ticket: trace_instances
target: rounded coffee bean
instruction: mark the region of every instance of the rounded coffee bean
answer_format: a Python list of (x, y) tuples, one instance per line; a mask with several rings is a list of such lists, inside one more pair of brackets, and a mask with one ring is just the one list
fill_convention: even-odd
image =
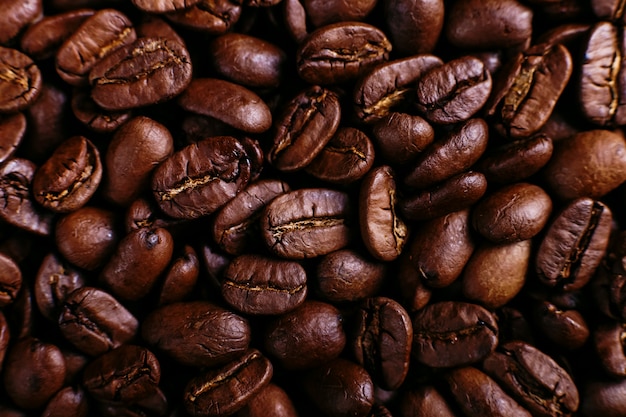
[(553, 343), (557, 346), (569, 350), (573, 350), (581, 348), (587, 341), (590, 335), (590, 330), (586, 321), (582, 314), (578, 311), (574, 309), (568, 310), (561, 309), (554, 304), (547, 301), (543, 301), (534, 307), (533, 315), (536, 328), (540, 330), (545, 338)]
[(269, 415), (276, 417), (297, 417), (297, 412), (292, 401), (285, 391), (277, 385), (269, 383), (256, 394), (236, 415), (238, 417), (265, 417)]
[(346, 335), (343, 328), (343, 319), (338, 309), (329, 304), (312, 300), (307, 300), (296, 309), (280, 316), (270, 323), (264, 334), (264, 342), (265, 350), (282, 366), (287, 369), (294, 370), (313, 368), (338, 357), (346, 343)]
[(396, 259), (402, 251), (407, 240), (409, 231), (407, 226), (404, 222), (396, 213), (396, 203), (397, 205), (395, 174), (390, 166), (384, 165), (370, 171), (366, 176), (361, 184), (359, 199), (359, 220), (362, 239), (370, 254), (379, 260), (388, 261)]
[(163, 305), (181, 301), (188, 297), (193, 291), (197, 282), (200, 272), (200, 262), (194, 249), (186, 244), (181, 253), (174, 257), (164, 274), (164, 277), (158, 291), (158, 304)]
[(305, 0), (301, 2), (306, 11), (306, 15), (314, 27), (320, 27), (332, 23), (342, 21), (360, 21), (368, 15), (376, 5), (376, 0), (351, 0), (347, 1), (341, 0)]
[(580, 198), (567, 205), (552, 222), (545, 235), (539, 247), (535, 261), (538, 277), (546, 285), (560, 287), (567, 291), (573, 291), (581, 288), (588, 283), (604, 256), (608, 245), (612, 219), (612, 214), (609, 208), (601, 202), (586, 198)]
[(495, 316), (480, 305), (464, 302), (442, 301), (434, 304), (430, 304), (416, 314), (413, 319), (413, 330), (414, 334), (412, 356), (419, 362), (432, 367), (439, 368), (471, 364), (482, 360), (494, 350), (498, 341), (498, 328)]
[(0, 46), (0, 113), (13, 113), (17, 111), (23, 110), (34, 102), (39, 95), (42, 88), (42, 77), (39, 69), (31, 59), (26, 55), (17, 50)]
[(626, 414), (626, 379), (603, 379), (601, 380), (591, 380), (586, 382), (582, 391), (580, 411), (582, 416), (589, 417), (600, 415), (606, 417), (619, 417)]
[(433, 142), (435, 135), (434, 129), (428, 122), (419, 116), (396, 112), (392, 112), (372, 125), (372, 130), (373, 138), (375, 139), (382, 157), (390, 163), (394, 163), (402, 165), (410, 162)]
[(168, 265), (173, 253), (174, 241), (171, 235), (165, 228), (141, 228), (132, 231), (120, 241), (115, 251), (100, 273), (100, 281), (116, 296), (123, 300), (136, 301), (146, 296), (152, 288), (160, 275)]
[(316, 274), (319, 291), (325, 299), (337, 303), (354, 301), (373, 296), (379, 291), (384, 283), (386, 268), (384, 263), (374, 262), (368, 259), (351, 249), (343, 249), (328, 254), (321, 258), (317, 265)]
[(139, 324), (136, 318), (108, 293), (93, 287), (82, 287), (71, 293), (64, 302), (58, 321), (61, 332), (65, 338), (81, 351), (89, 355), (96, 356), (127, 343), (135, 337)]
[(365, 23), (353, 22), (340, 22), (321, 27), (310, 34), (300, 45), (296, 54), (297, 70), (299, 76), (308, 83), (325, 85), (341, 83), (356, 79), (378, 64), (387, 60), (392, 47), (390, 42), (382, 31), (374, 26)]
[[(412, 238), (412, 242), (408, 250), (408, 258), (425, 285), (436, 288), (448, 286), (459, 277), (474, 250), (475, 245), (469, 222), (469, 210), (464, 210), (442, 216), (422, 224), (416, 231)], [(454, 253), (453, 257), (448, 255)]]
[(187, 89), (177, 98), (177, 102), (184, 110), (215, 118), (239, 130), (249, 133), (261, 133), (267, 131), (272, 125), (272, 114), (266, 103), (255, 93), (240, 85), (231, 82), (213, 78), (197, 78), (192, 80)]
[(273, 315), (282, 314), (294, 309), (304, 302), (307, 294), (307, 277), (304, 268), (296, 262), (283, 260), (276, 260), (246, 253), (233, 259), (226, 269), (221, 287), (221, 292), (226, 302), (239, 311), (248, 314), (260, 314)]
[(132, 402), (148, 397), (157, 390), (161, 375), (161, 370), (159, 362), (153, 353), (144, 347), (133, 345), (123, 345), (100, 356), (85, 367), (82, 380), (83, 385), (90, 395), (101, 401)]
[(327, 254), (344, 247), (349, 243), (350, 233), (347, 223), (350, 211), (348, 195), (343, 192), (327, 189), (300, 189), (282, 195), (274, 199), (265, 209), (261, 217), (261, 228), (264, 241), (268, 248), (276, 255), (291, 259), (298, 259), (309, 258)]
[(543, 171), (547, 183), (557, 197), (566, 200), (582, 197), (599, 198), (616, 188), (626, 180), (626, 144), (622, 135), (606, 130), (590, 130), (575, 135), (567, 140), (556, 142), (553, 156)]
[(241, 356), (249, 347), (251, 336), (251, 330), (247, 320), (236, 314), (207, 301), (193, 301), (176, 303), (162, 306), (152, 311), (143, 322), (141, 332), (142, 337), (148, 344), (165, 353), (181, 364), (188, 366), (214, 366), (221, 365)]
[(79, 386), (67, 386), (56, 393), (47, 404), (40, 417), (72, 416), (70, 417), (85, 417), (89, 415), (89, 403), (88, 397), (83, 388)]
[(502, 188), (486, 197), (475, 206), (472, 213), (472, 222), (475, 229), (484, 237), (495, 243), (508, 243), (530, 239), (539, 233), (547, 223), (552, 210), (552, 201), (546, 192), (538, 186), (527, 183), (516, 183)]
[(34, 287), (34, 296), (39, 310), (45, 318), (51, 321), (56, 322), (63, 304), (70, 293), (77, 289), (85, 286), (86, 282), (85, 278), (81, 272), (67, 264), (58, 256), (53, 253), (49, 253), (43, 260), (36, 277)]
[(122, 13), (113, 9), (102, 9), (86, 19), (70, 37), (65, 40), (56, 53), (56, 69), (60, 77), (66, 82), (75, 86), (87, 85), (89, 73), (98, 61), (122, 46), (133, 43), (136, 39), (136, 33), (130, 20)]
[(193, 417), (225, 417), (238, 411), (265, 387), (269, 384), (273, 374), (273, 368), (271, 362), (255, 349), (250, 349), (241, 357), (220, 368), (216, 368), (190, 380), (185, 388), (183, 402), (186, 411)]
[(0, 307), (5, 307), (14, 302), (22, 285), (23, 278), (22, 277), (22, 273), (17, 263), (10, 257), (0, 252)]
[(32, 337), (25, 337), (11, 347), (5, 359), (3, 374), (4, 387), (10, 399), (18, 406), (26, 410), (34, 410), (43, 407), (63, 385), (66, 372), (66, 367), (62, 353), (57, 346)]
[(80, 136), (74, 136), (61, 144), (44, 164), (40, 166), (34, 176), (32, 186), (34, 195), (37, 202), (49, 210), (62, 213), (74, 211), (86, 204), (96, 191), (101, 181), (103, 171), (98, 149), (87, 138)]
[(276, 131), (272, 148), (268, 151), (268, 161), (281, 171), (289, 172), (298, 170), (309, 164), (322, 150), (331, 139), (337, 130), (341, 117), (341, 109), (338, 96), (330, 90), (317, 86), (313, 86), (301, 92), (289, 101), (282, 111), (276, 123)]
[(374, 403), (374, 385), (369, 375), (362, 367), (344, 359), (339, 358), (307, 372), (304, 376), (303, 386), (306, 393), (319, 410), (329, 417), (356, 416), (362, 417), (368, 415)]
[(198, 3), (190, 7), (171, 12), (165, 14), (166, 18), (177, 25), (196, 31), (205, 32), (209, 34), (216, 35), (222, 34), (228, 31), (240, 18), (242, 11), (241, 1), (235, 0), (200, 0)]
[(103, 193), (108, 200), (123, 206), (127, 206), (141, 194), (149, 183), (150, 176), (156, 166), (157, 166), (173, 153), (174, 146), (172, 136), (166, 127), (152, 119), (142, 116), (138, 116), (128, 121), (117, 130), (108, 146), (105, 158), (106, 173)]
[(176, 152), (158, 166), (153, 175), (151, 187), (154, 197), (162, 211), (166, 214), (175, 218), (192, 219), (210, 214), (229, 201), (246, 186), (250, 178), (250, 161), (242, 145), (233, 137), (212, 137), (190, 145)]
[(413, 417), (420, 414), (426, 417), (455, 417), (456, 415), (453, 410), (452, 405), (449, 401), (432, 386), (426, 385), (421, 385), (403, 394), (400, 404), (400, 417)]
[(27, 27), (41, 18), (43, 14), (43, 4), (42, 0), (8, 0), (3, 5), (3, 12), (0, 18), (0, 44), (7, 45), (16, 39), (23, 31)]
[(114, 111), (130, 109), (159, 103), (169, 100), (184, 91), (191, 82), (192, 70), (191, 60), (185, 46), (165, 38), (140, 38), (135, 41), (119, 48), (96, 63), (89, 73), (89, 82), (92, 87), (91, 96), (98, 105), (107, 110)]
[(444, 23), (444, 0), (383, 0), (386, 23), (395, 49), (399, 54), (406, 56), (432, 52), (440, 36)]
[(106, 262), (115, 249), (118, 239), (118, 235), (115, 224), (116, 220), (114, 213), (100, 208), (87, 206), (66, 215), (57, 221), (55, 232), (55, 243), (62, 256), (76, 266), (89, 270), (94, 270)]
[(446, 63), (441, 66), (433, 68), (417, 81), (417, 97), (416, 102), (418, 110), (431, 122), (441, 124), (451, 124), (470, 119), (485, 104), (491, 92), (492, 80), (489, 72), (482, 61), (474, 57), (466, 56)]
[(497, 381), (515, 397), (519, 403), (532, 412), (534, 416), (551, 417), (557, 415), (571, 415), (578, 410), (579, 402), (579, 394), (576, 386), (569, 374), (550, 357), (534, 347), (523, 342), (513, 341), (502, 345), (482, 362), (484, 371)]
[(362, 302), (356, 315), (355, 328), (355, 335), (352, 342), (352, 349), (357, 360), (372, 377), (375, 383), (384, 389), (391, 390), (398, 389), (404, 381), (408, 373), (413, 334), (413, 330), (410, 317), (401, 305), (394, 300), (384, 297), (374, 297)]

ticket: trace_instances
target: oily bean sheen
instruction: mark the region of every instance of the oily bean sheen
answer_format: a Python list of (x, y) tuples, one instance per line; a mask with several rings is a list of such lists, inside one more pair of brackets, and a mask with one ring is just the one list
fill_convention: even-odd
[(601, 202), (586, 198), (580, 198), (568, 204), (554, 220), (548, 229), (542, 241), (535, 261), (538, 276), (543, 283), (552, 286), (557, 286), (569, 291), (582, 288), (591, 278), (600, 263), (608, 245), (612, 219), (612, 214), (609, 208)]
[(527, 183), (516, 183), (505, 187), (491, 194), (477, 204), (472, 214), (472, 222), (475, 228), (481, 235), (495, 243), (502, 243), (520, 241), (530, 239), (539, 233), (547, 222), (552, 210), (552, 201), (546, 192), (541, 188), (535, 185)]
[(313, 86), (297, 94), (284, 108), (278, 120), (272, 148), (268, 152), (268, 161), (281, 171), (291, 172), (302, 168), (309, 164), (322, 150), (331, 139), (338, 128), (341, 117), (341, 109), (338, 96), (330, 90), (317, 86)]
[(172, 40), (161, 38), (140, 38), (135, 41), (116, 50), (95, 64), (89, 75), (89, 82), (92, 87), (91, 96), (96, 103), (106, 110), (114, 111), (130, 109), (163, 102), (183, 92), (191, 81), (192, 69), (191, 61), (188, 52), (184, 46)]
[(407, 240), (409, 231), (407, 226), (396, 212), (397, 197), (395, 174), (390, 166), (383, 165), (370, 171), (364, 179), (361, 185), (359, 200), (359, 221), (361, 228), (361, 235), (364, 243), (371, 255), (379, 260), (388, 261), (394, 260), (400, 255)]
[(297, 70), (300, 77), (310, 84), (334, 84), (354, 80), (378, 64), (387, 60), (392, 47), (390, 42), (382, 31), (374, 26), (365, 23), (353, 22), (340, 22), (321, 27), (309, 35), (299, 46), (296, 57)]
[(42, 77), (39, 69), (31, 59), (26, 55), (17, 50), (0, 46), (0, 113), (11, 113), (22, 110), (34, 102), (39, 95), (42, 87)]
[(412, 161), (433, 142), (435, 135), (434, 130), (430, 124), (420, 116), (397, 112), (391, 112), (373, 124), (372, 129), (372, 134), (378, 146), (379, 153), (387, 162), (403, 165)]
[(463, 302), (443, 301), (434, 304), (430, 304), (416, 314), (413, 319), (413, 329), (414, 333), (412, 355), (419, 362), (435, 368), (448, 367), (471, 364), (482, 360), (495, 349), (498, 339), (498, 328), (495, 316), (480, 305)]
[(250, 328), (247, 320), (232, 312), (206, 301), (176, 303), (160, 307), (149, 314), (143, 322), (141, 332), (142, 337), (148, 344), (165, 353), (181, 364), (189, 366), (217, 366), (228, 362), (242, 355), (248, 347), (250, 342)]
[(178, 97), (177, 102), (184, 110), (218, 119), (230, 126), (248, 133), (261, 133), (267, 131), (272, 125), (272, 115), (268, 106), (257, 94), (242, 86), (231, 82), (214, 78), (194, 78), (188, 88)]
[(486, 103), (492, 88), (492, 80), (489, 72), (481, 60), (470, 56), (466, 56), (449, 62), (443, 65), (433, 68), (418, 80), (416, 104), (419, 111), (424, 114), (429, 121), (440, 124), (451, 124), (469, 119)]
[(190, 380), (185, 388), (183, 401), (185, 409), (192, 417), (225, 417), (231, 415), (241, 409), (249, 400), (263, 389), (271, 380), (273, 373), (272, 363), (256, 349), (250, 349), (241, 357), (219, 368), (213, 369)]
[(413, 334), (411, 319), (403, 307), (394, 300), (384, 297), (373, 297), (363, 301), (357, 313), (355, 336), (352, 342), (352, 348), (358, 362), (366, 369), (378, 386), (390, 390), (398, 389), (402, 384), (408, 373)]
[(33, 193), (37, 202), (49, 210), (62, 213), (73, 211), (85, 205), (95, 192), (99, 185), (102, 177), (102, 167), (99, 151), (92, 142), (81, 136), (75, 136), (63, 142), (54, 152), (51, 156), (37, 171), (33, 179)]
[(310, 258), (326, 254), (342, 248), (349, 243), (350, 233), (347, 223), (350, 212), (348, 195), (344, 192), (328, 189), (301, 189), (296, 191), (292, 191), (275, 198), (265, 209), (260, 219), (262, 236), (267, 247), (276, 255), (291, 259), (297, 259)]
[(281, 314), (294, 309), (304, 302), (307, 294), (307, 277), (304, 268), (295, 261), (276, 260), (255, 255), (242, 255), (232, 260), (225, 272), (221, 287), (221, 291), (225, 301), (237, 310), (247, 314), (261, 314), (274, 315)]
[(513, 138), (527, 137), (537, 132), (547, 121), (558, 99), (566, 86), (572, 72), (572, 59), (567, 49), (561, 45), (550, 46), (542, 44), (532, 47), (517, 55), (499, 75), (494, 86), (494, 92), (487, 106), (487, 115), (495, 118), (496, 127), (500, 133)]
[(579, 396), (577, 388), (569, 374), (550, 357), (534, 347), (523, 342), (516, 341), (504, 344), (483, 361), (483, 369), (513, 395), (518, 402), (532, 412), (534, 416), (549, 417), (567, 416), (577, 411), (579, 404)]
[(212, 137), (196, 143), (189, 145), (175, 153), (166, 160), (155, 170), (152, 181), (152, 188), (153, 194), (161, 210), (168, 215), (176, 218), (191, 219), (210, 214), (229, 201), (248, 184), (250, 176), (250, 161), (242, 145), (234, 137)]

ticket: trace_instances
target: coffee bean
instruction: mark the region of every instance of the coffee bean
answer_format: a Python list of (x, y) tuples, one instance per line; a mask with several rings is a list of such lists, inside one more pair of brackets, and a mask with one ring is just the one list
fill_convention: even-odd
[(387, 0), (383, 2), (386, 21), (394, 47), (403, 56), (432, 52), (442, 31), (444, 23), (444, 2), (440, 0)]
[(412, 417), (417, 413), (421, 413), (426, 416), (452, 417), (456, 416), (451, 403), (432, 386), (422, 385), (405, 393), (402, 397), (400, 405), (400, 417)]
[(35, 300), (39, 310), (49, 321), (56, 322), (63, 304), (69, 295), (73, 291), (85, 286), (86, 282), (85, 278), (81, 272), (67, 264), (55, 254), (51, 253), (44, 258), (36, 276), (34, 291)]
[(277, 385), (270, 383), (262, 388), (237, 414), (238, 417), (265, 417), (269, 414), (276, 417), (296, 417), (297, 413), (292, 401), (286, 392)]
[(624, 336), (625, 332), (624, 325), (618, 322), (601, 324), (593, 333), (593, 344), (604, 370), (611, 375), (621, 378), (626, 374), (626, 357), (624, 353)]
[(20, 289), (22, 286), (22, 273), (19, 267), (14, 260), (4, 254), (0, 254), (0, 306), (5, 307), (14, 302)]
[(42, 86), (42, 80), (40, 70), (28, 56), (15, 49), (8, 48), (0, 46), (0, 113), (13, 113), (24, 109), (34, 102), (40, 93)]
[(41, 414), (42, 417), (52, 417), (61, 415), (68, 416), (84, 416), (88, 415), (89, 407), (88, 397), (83, 388), (79, 386), (67, 386), (56, 393), (50, 400)]
[(154, 2), (143, 0), (132, 0), (132, 3), (139, 9), (149, 13), (161, 13), (172, 12), (181, 9), (186, 9), (197, 4), (201, 0), (163, 0)]
[(536, 327), (542, 332), (544, 337), (561, 348), (570, 349), (577, 349), (583, 346), (587, 341), (590, 335), (590, 331), (587, 323), (581, 313), (574, 309), (561, 309), (549, 301), (543, 301), (536, 306), (533, 314)]
[(242, 11), (241, 2), (237, 0), (201, 0), (191, 7), (171, 12), (165, 14), (166, 18), (178, 25), (197, 31), (204, 32), (215, 35), (226, 33), (240, 18)]
[(73, 94), (71, 101), (72, 112), (77, 119), (92, 130), (98, 133), (108, 133), (116, 131), (118, 127), (124, 124), (131, 118), (132, 114), (130, 110), (112, 111), (104, 110), (95, 103), (87, 90), (82, 90), (76, 89)]
[(26, 118), (23, 113), (15, 113), (15, 114), (0, 118), (0, 138), (1, 143), (0, 148), (0, 164), (11, 158), (24, 137), (26, 130)]
[(179, 254), (174, 256), (164, 275), (158, 290), (158, 304), (161, 305), (169, 304), (185, 300), (193, 291), (200, 274), (200, 262), (194, 249), (190, 246), (186, 245)]
[(10, 0), (3, 4), (4, 8), (2, 16), (0, 19), (0, 44), (6, 45), (15, 40), (24, 29), (41, 18), (43, 14), (43, 2), (40, 0), (30, 0), (24, 1), (14, 0)]
[(396, 163), (402, 165), (410, 162), (430, 145), (433, 141), (435, 137), (435, 132), (428, 122), (418, 116), (405, 113), (391, 112), (376, 122), (372, 127), (372, 133), (380, 150), (381, 156), (390, 163)]

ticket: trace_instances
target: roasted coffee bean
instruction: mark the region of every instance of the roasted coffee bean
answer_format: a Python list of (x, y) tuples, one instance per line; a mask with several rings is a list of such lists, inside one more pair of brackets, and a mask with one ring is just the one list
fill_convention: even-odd
[(391, 44), (383, 32), (374, 26), (365, 23), (353, 22), (340, 22), (321, 27), (310, 34), (299, 47), (296, 55), (296, 59), (298, 75), (308, 83), (325, 85), (340, 83), (357, 79), (378, 64), (388, 60), (391, 49)]
[(149, 14), (141, 16), (141, 17), (135, 29), (138, 37), (151, 38), (166, 38), (178, 43), (179, 44), (184, 46), (185, 42), (183, 38), (162, 18), (157, 15)]
[(241, 255), (232, 260), (226, 269), (221, 287), (221, 292), (226, 302), (239, 311), (248, 314), (257, 314), (276, 315), (285, 313), (294, 309), (304, 302), (308, 291), (307, 286), (307, 277), (304, 268), (296, 262), (262, 257), (257, 255)]
[(43, 417), (71, 416), (72, 417), (85, 417), (89, 415), (89, 403), (88, 397), (83, 388), (79, 386), (67, 386), (56, 393), (47, 404), (41, 415)]
[(107, 133), (114, 132), (119, 127), (125, 123), (131, 118), (132, 114), (131, 110), (113, 111), (107, 111), (98, 106), (93, 100), (87, 90), (76, 89), (73, 93), (71, 101), (72, 112), (77, 119), (92, 130), (98, 133)]
[(93, 287), (82, 287), (72, 292), (65, 300), (58, 321), (61, 332), (65, 338), (81, 351), (89, 355), (96, 356), (127, 343), (135, 337), (139, 324), (136, 318), (108, 293)]
[(251, 331), (247, 320), (237, 314), (206, 301), (195, 301), (176, 303), (162, 306), (152, 311), (142, 323), (141, 336), (148, 344), (165, 353), (181, 364), (189, 366), (215, 366), (224, 364), (240, 356), (247, 350), (250, 343)]
[(557, 286), (567, 291), (573, 291), (581, 288), (588, 283), (605, 254), (609, 241), (612, 217), (610, 209), (603, 203), (587, 198), (580, 198), (567, 205), (552, 222), (541, 243), (535, 261), (538, 276), (543, 283), (552, 286)]
[(459, 406), (468, 417), (491, 416), (506, 417), (530, 417), (533, 415), (517, 403), (492, 379), (484, 373), (473, 367), (466, 367), (462, 368), (457, 368), (449, 372), (444, 378), (449, 386), (452, 395)]
[(56, 223), (55, 240), (57, 247), (62, 256), (74, 265), (89, 270), (95, 270), (106, 262), (115, 249), (119, 238), (115, 226), (116, 219), (113, 212), (99, 208), (87, 206), (66, 215)]
[(349, 243), (350, 233), (347, 223), (350, 211), (348, 194), (342, 192), (328, 189), (301, 189), (296, 191), (292, 191), (275, 198), (265, 209), (261, 217), (261, 228), (264, 241), (267, 247), (276, 255), (291, 259), (309, 258), (327, 254), (344, 247)]
[(32, 184), (32, 191), (36, 201), (44, 207), (52, 211), (62, 213), (74, 211), (86, 204), (96, 191), (100, 183), (103, 171), (99, 152), (95, 145), (85, 137), (75, 136), (65, 141), (55, 150), (47, 161), (37, 169)]
[(510, 243), (530, 239), (541, 231), (549, 219), (552, 209), (552, 201), (546, 192), (541, 188), (535, 185), (527, 183), (516, 183), (505, 187), (491, 194), (477, 204), (472, 213), (472, 223), (474, 227), (481, 235), (495, 243)]
[(617, 417), (626, 413), (626, 403), (624, 395), (626, 391), (626, 379), (621, 379), (617, 380), (613, 379), (595, 379), (586, 382), (581, 397), (582, 401), (580, 407), (581, 415), (588, 417), (600, 415), (608, 417)]
[(287, 103), (277, 121), (273, 145), (268, 154), (268, 159), (270, 163), (280, 170), (288, 172), (300, 169), (309, 164), (322, 150), (335, 133), (339, 125), (341, 114), (341, 109), (338, 96), (330, 90), (317, 86), (312, 86), (297, 95)]
[(186, 147), (175, 153), (158, 166), (153, 175), (151, 187), (154, 197), (162, 211), (166, 214), (175, 218), (192, 219), (212, 213), (230, 200), (247, 185), (250, 177), (250, 162), (245, 151), (240, 143), (234, 137), (212, 137)]
[(0, 113), (13, 113), (24, 109), (33, 103), (40, 93), (42, 86), (42, 77), (39, 69), (31, 59), (26, 55), (17, 50), (0, 46)]
[(188, 88), (178, 97), (177, 102), (184, 110), (215, 118), (235, 128), (248, 133), (261, 133), (267, 131), (272, 126), (272, 115), (268, 106), (257, 94), (240, 85), (227, 81), (211, 78), (197, 78), (192, 80)]
[(251, 184), (238, 194), (216, 213), (213, 223), (213, 239), (226, 252), (233, 255), (237, 255), (242, 253), (253, 244), (252, 240), (259, 231), (257, 226), (259, 218), (264, 208), (276, 197), (290, 191), (289, 185), (285, 182), (277, 180), (265, 179)]
[(499, 1), (462, 0), (454, 3), (452, 7), (446, 11), (445, 35), (450, 43), (460, 48), (469, 49), (473, 48), (480, 49), (500, 49), (524, 46), (531, 40), (533, 12), (531, 8), (515, 0)]
[(501, 134), (514, 138), (527, 137), (537, 132), (547, 121), (558, 99), (561, 95), (572, 73), (572, 59), (567, 49), (561, 45), (550, 46), (542, 44), (531, 47), (511, 60), (498, 76), (495, 83), (492, 96), (487, 106), (487, 115), (495, 118), (495, 126)]
[(236, 24), (240, 17), (242, 12), (241, 1), (237, 0), (200, 0), (198, 3), (191, 7), (165, 14), (166, 18), (178, 25), (197, 31), (204, 32), (215, 35), (226, 33), (232, 26)]
[(369, 375), (362, 367), (344, 359), (339, 358), (307, 372), (303, 378), (304, 389), (317, 408), (329, 417), (352, 416), (367, 416), (374, 403), (374, 385)]
[(414, 84), (420, 77), (431, 69), (444, 63), (434, 55), (424, 54), (380, 64), (359, 80), (354, 89), (353, 97), (357, 116), (365, 122), (372, 123), (386, 116), (393, 110), (406, 105), (414, 96)]
[(151, 13), (164, 13), (171, 12), (182, 9), (186, 9), (197, 4), (201, 0), (164, 0), (156, 1), (136, 0), (132, 0), (132, 3), (139, 9), (146, 12)]
[(20, 340), (11, 347), (5, 359), (3, 373), (4, 387), (10, 399), (21, 408), (28, 410), (34, 410), (43, 407), (63, 385), (66, 369), (63, 355), (57, 346), (32, 337), (27, 337)]
[(398, 53), (404, 56), (432, 52), (438, 40), (444, 24), (444, 2), (440, 0), (383, 0), (386, 23), (394, 46)]
[(570, 375), (549, 356), (532, 346), (522, 342), (510, 342), (500, 346), (497, 351), (493, 353), (484, 360), (483, 365), (484, 371), (506, 388), (516, 398), (518, 402), (529, 410), (533, 415), (547, 417), (571, 415), (577, 411), (579, 404), (579, 394), (575, 384)]
[(547, 182), (554, 194), (565, 201), (581, 197), (599, 198), (616, 188), (626, 180), (626, 144), (622, 135), (606, 130), (592, 130), (579, 133), (565, 141), (556, 142), (553, 156), (543, 172)]
[(184, 46), (172, 40), (161, 38), (140, 38), (135, 41), (119, 48), (95, 64), (89, 74), (89, 83), (92, 87), (91, 96), (98, 105), (107, 110), (114, 111), (130, 109), (164, 102), (178, 95), (185, 90), (191, 81), (192, 69), (191, 61), (188, 52)]
[(158, 291), (158, 304), (161, 305), (169, 304), (185, 300), (193, 291), (200, 274), (200, 262), (194, 249), (190, 246), (186, 245), (178, 256), (175, 256), (165, 272), (165, 277), (163, 278)]
[(297, 413), (292, 401), (284, 390), (277, 385), (270, 383), (263, 387), (236, 415), (238, 417), (265, 417), (269, 415), (276, 417), (297, 417)]
[(376, 122), (372, 127), (372, 133), (380, 150), (382, 157), (390, 163), (394, 163), (402, 165), (410, 162), (433, 142), (435, 135), (434, 130), (427, 121), (416, 115), (412, 115), (405, 113), (391, 112)]
[(375, 154), (373, 142), (360, 130), (353, 128), (339, 128), (335, 134), (317, 156), (306, 167), (306, 172), (317, 178), (327, 182), (338, 184), (346, 184), (354, 182), (364, 176), (373, 167)]
[(338, 357), (346, 345), (346, 335), (343, 328), (343, 318), (338, 309), (329, 304), (312, 300), (307, 300), (296, 309), (280, 316), (273, 320), (266, 329), (264, 336), (265, 351), (286, 369), (297, 370), (313, 368)]
[(482, 360), (494, 350), (497, 344), (498, 330), (495, 315), (479, 305), (463, 302), (443, 301), (434, 304), (430, 304), (416, 314), (413, 319), (413, 329), (414, 335), (412, 351), (412, 356), (419, 362), (435, 368), (450, 367), (471, 364)]
[(65, 82), (75, 86), (83, 86), (88, 84), (89, 73), (98, 61), (119, 48), (132, 43), (136, 40), (136, 33), (130, 20), (122, 13), (113, 9), (102, 9), (86, 19), (63, 43), (57, 51), (55, 63), (58, 74)]
[(0, 219), (7, 223), (29, 232), (41, 235), (48, 235), (52, 228), (52, 214), (43, 210), (36, 204), (32, 195), (32, 183), (36, 168), (35, 164), (28, 160), (20, 158), (12, 158), (0, 167), (0, 201), (2, 202), (0, 210)]
[(27, 27), (41, 18), (43, 14), (43, 2), (40, 0), (10, 0), (3, 4), (3, 14), (0, 20), (0, 45), (7, 45), (13, 42), (23, 31)]
[[(435, 288), (448, 286), (459, 277), (474, 250), (475, 244), (471, 232), (468, 209), (445, 215), (429, 221), (421, 225), (412, 236), (412, 242), (408, 249), (408, 258), (424, 284)], [(452, 252), (456, 256), (449, 256)]]
[(317, 265), (316, 274), (318, 289), (325, 299), (334, 302), (354, 301), (373, 296), (378, 292), (384, 283), (386, 270), (385, 264), (371, 260), (350, 249), (343, 249), (328, 254), (321, 258)]
[(489, 72), (482, 61), (474, 57), (466, 56), (451, 61), (430, 70), (417, 81), (417, 93), (416, 102), (418, 110), (431, 122), (441, 124), (451, 124), (470, 119), (485, 104), (491, 92), (492, 86), (492, 80)]
[(603, 368), (609, 374), (621, 378), (626, 376), (626, 357), (624, 351), (624, 343), (626, 333), (625, 326), (618, 322), (612, 322), (603, 324), (597, 327), (593, 333), (593, 344)]
[(81, 272), (67, 264), (56, 254), (51, 253), (45, 256), (37, 273), (34, 286), (34, 296), (39, 310), (45, 318), (53, 322), (57, 321), (62, 306), (69, 294), (78, 289), (85, 286), (86, 282), (85, 278)]
[(320, 27), (332, 23), (342, 21), (361, 21), (369, 14), (376, 5), (376, 1), (372, 0), (351, 0), (347, 2), (340, 0), (323, 1), (321, 0), (305, 0), (301, 2), (306, 12), (306, 16), (314, 27)]
[(400, 417), (412, 417), (416, 415), (421, 415), (425, 417), (456, 417), (452, 404), (432, 386), (428, 385), (422, 385), (404, 393), (401, 398), (400, 407)]
[(359, 198), (359, 221), (362, 239), (370, 254), (379, 260), (388, 261), (396, 259), (401, 253), (408, 238), (409, 229), (404, 222), (396, 213), (397, 196), (395, 174), (390, 166), (384, 165), (370, 171), (361, 183)]
[(26, 118), (23, 113), (17, 113), (5, 116), (0, 118), (0, 164), (11, 158), (22, 141), (25, 135), (27, 123)]
[(238, 411), (270, 382), (273, 374), (273, 368), (271, 362), (255, 349), (250, 349), (243, 356), (228, 364), (205, 373), (190, 380), (185, 388), (183, 402), (186, 410), (192, 417), (225, 417)]
[(393, 390), (400, 387), (408, 374), (413, 334), (413, 330), (410, 317), (403, 307), (394, 300), (384, 297), (367, 298), (362, 302), (356, 315), (354, 335), (351, 344), (357, 362), (361, 364), (371, 376), (376, 384), (384, 389)]
[(253, 88), (273, 88), (281, 84), (286, 63), (286, 53), (276, 46), (259, 38), (237, 33), (227, 33), (214, 39), (209, 48), (209, 52), (214, 59), (213, 66), (217, 73), (236, 83)]
[(123, 345), (100, 356), (86, 366), (83, 375), (83, 385), (90, 395), (99, 400), (123, 402), (127, 403), (136, 401), (147, 397), (157, 390), (161, 375), (161, 371), (159, 362), (154, 354), (144, 347), (133, 345)]
[(404, 178), (404, 184), (410, 187), (420, 189), (430, 187), (455, 175), (466, 171), (477, 161), (487, 148), (488, 136), (488, 127), (485, 121), (481, 119), (472, 119), (460, 124), (422, 152), (412, 164), (413, 168), (409, 174)]
[(23, 279), (21, 270), (15, 261), (7, 255), (0, 253), (0, 307), (5, 307), (14, 302), (21, 287)]
[(569, 310), (560, 309), (552, 303), (544, 301), (534, 307), (533, 315), (534, 321), (537, 328), (542, 332), (544, 337), (559, 347), (570, 350), (578, 349), (586, 343), (590, 335), (590, 331), (586, 321), (579, 311), (573, 309)]
[(35, 23), (31, 24), (20, 38), (20, 49), (35, 60), (42, 60), (53, 56), (61, 44), (89, 17), (93, 15), (96, 11), (92, 9), (79, 9), (45, 17)]
[(150, 175), (156, 167), (173, 153), (173, 139), (169, 131), (166, 127), (152, 119), (141, 115), (130, 120), (117, 130), (108, 146), (105, 158), (106, 173), (103, 193), (108, 200), (126, 207), (144, 191), (150, 180)]

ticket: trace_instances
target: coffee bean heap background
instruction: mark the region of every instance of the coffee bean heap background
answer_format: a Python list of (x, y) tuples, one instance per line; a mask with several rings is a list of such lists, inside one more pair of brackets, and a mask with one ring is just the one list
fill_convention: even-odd
[(626, 124), (625, 10), (621, 1), (454, 0), (5, 0), (0, 15), (0, 416), (277, 416), (381, 417), (450, 416), (626, 416), (626, 230), (625, 221), (626, 142), (621, 127)]

